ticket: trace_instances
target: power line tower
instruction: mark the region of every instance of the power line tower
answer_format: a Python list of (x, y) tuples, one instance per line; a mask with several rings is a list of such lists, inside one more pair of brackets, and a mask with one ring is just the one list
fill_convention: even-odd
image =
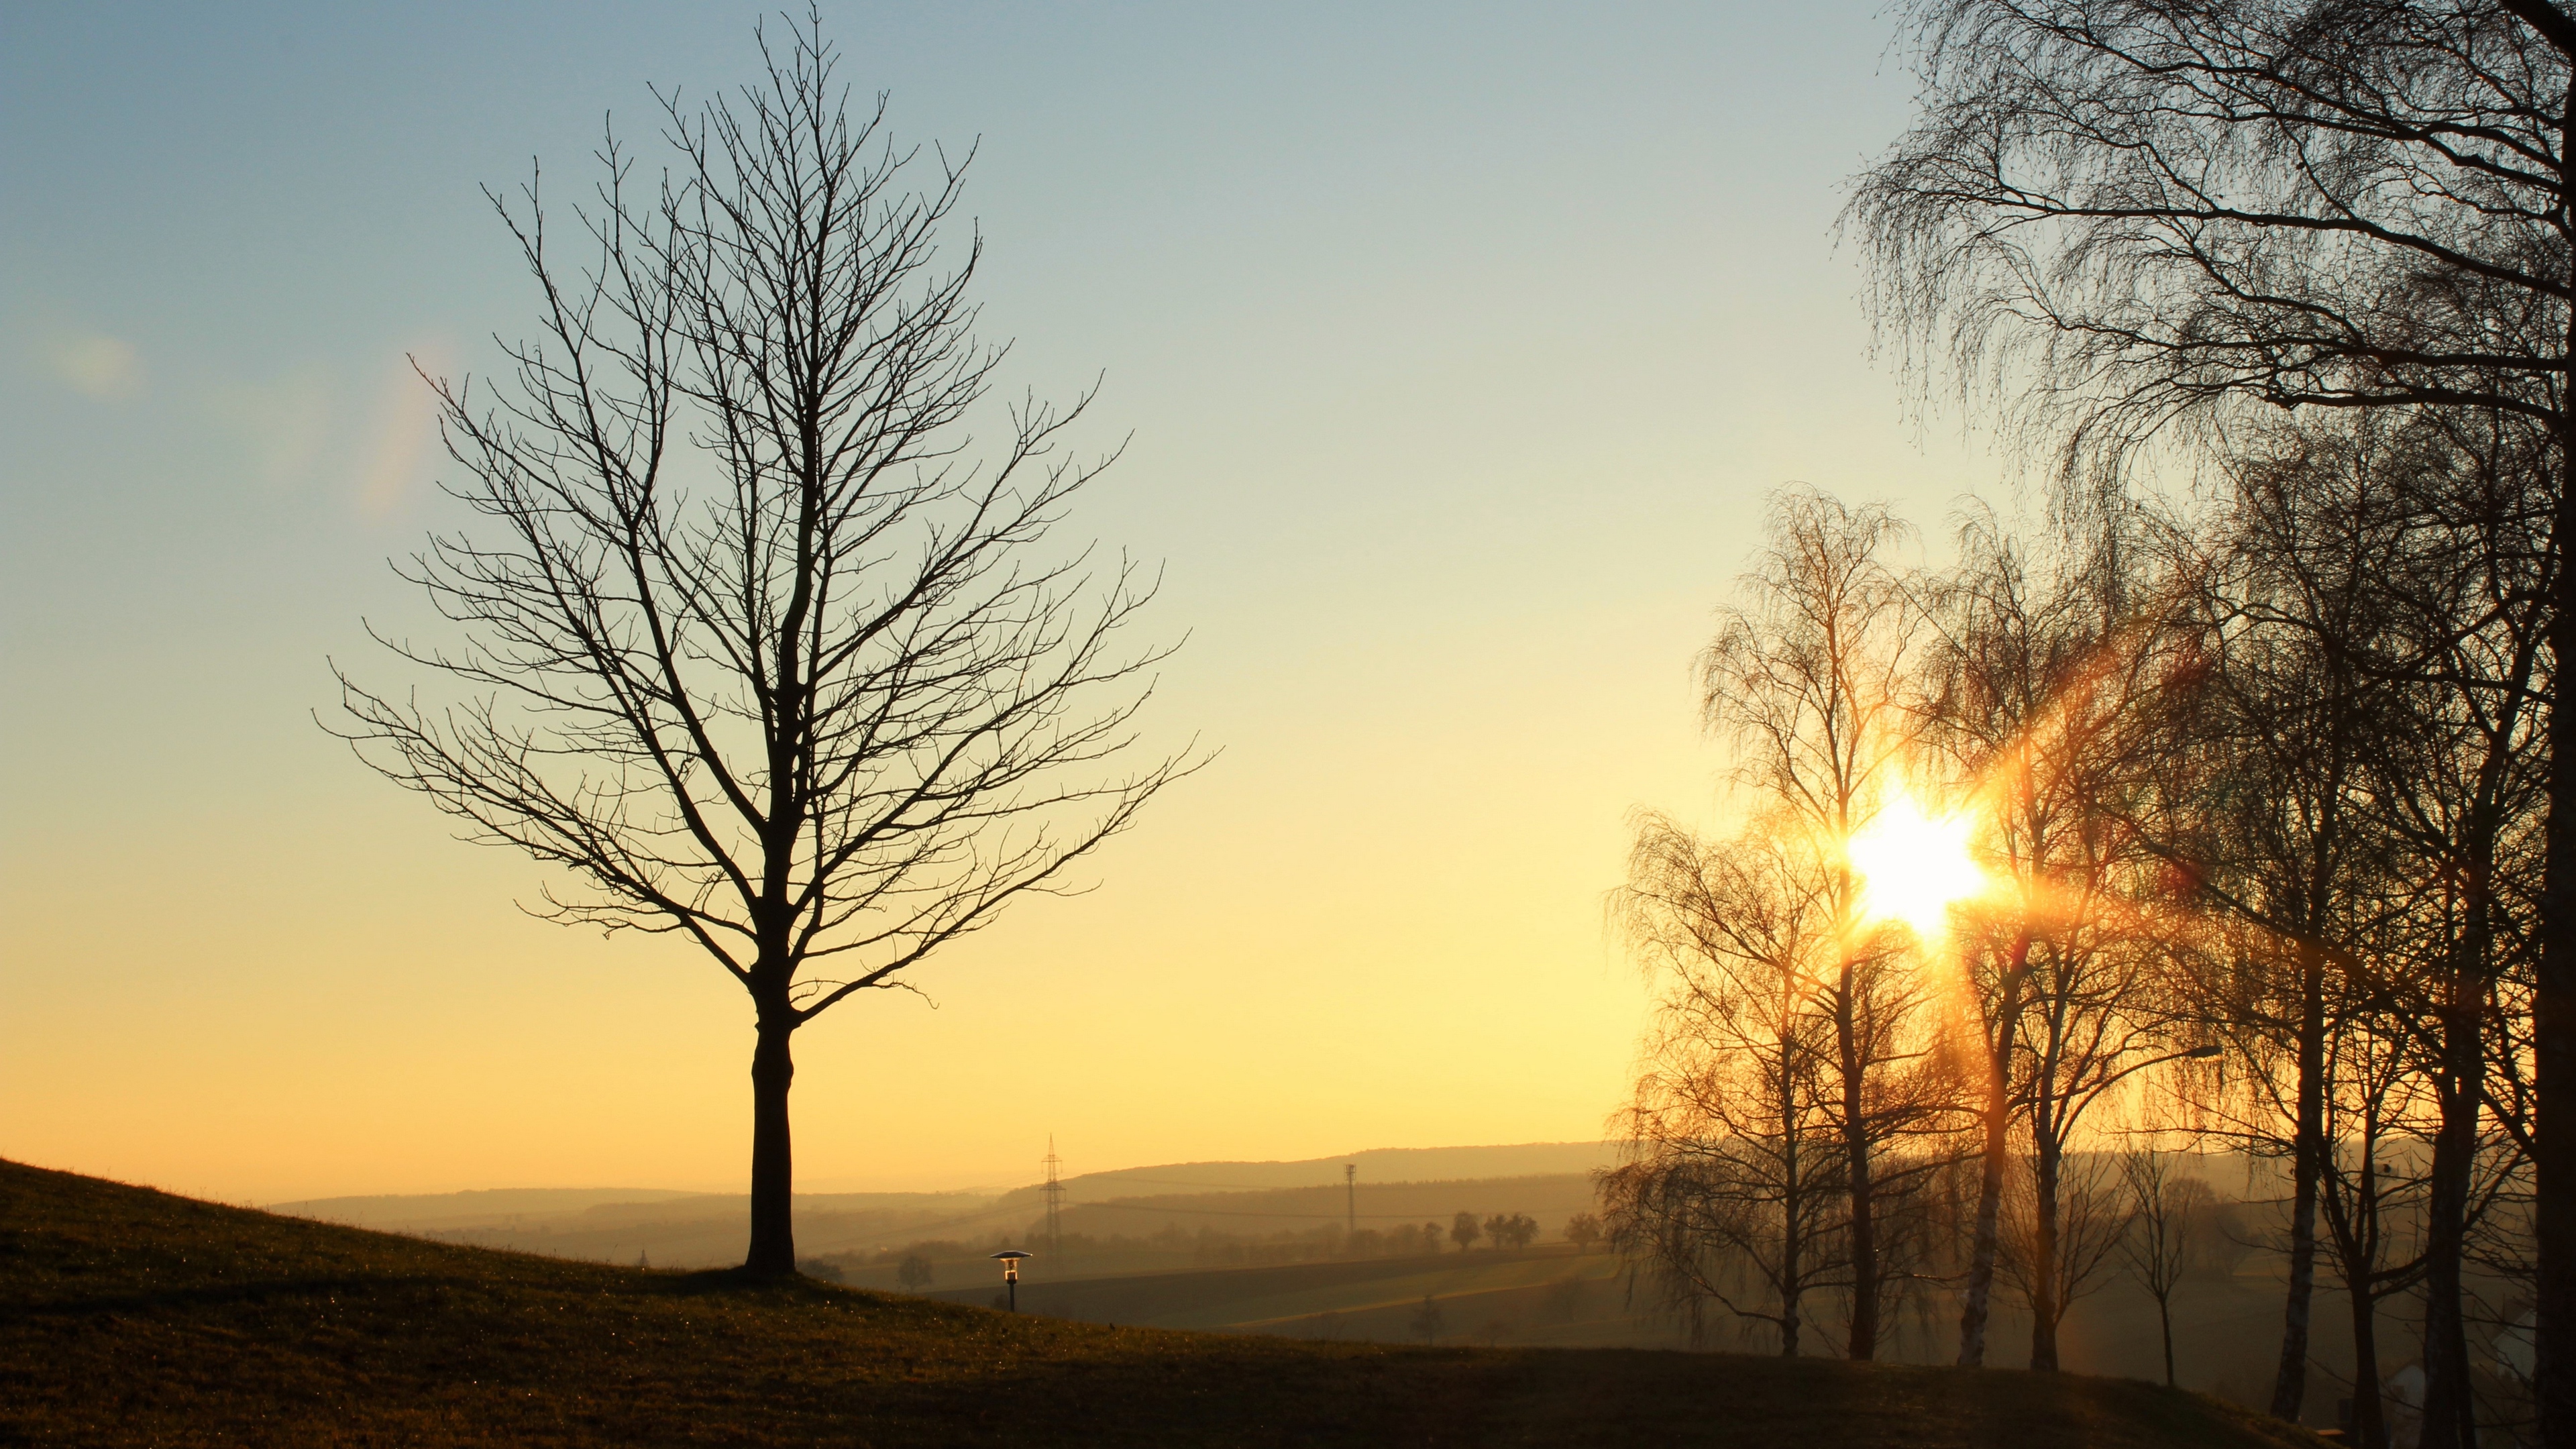
[(1048, 1153), (1043, 1161), (1046, 1173), (1042, 1190), (1045, 1203), (1045, 1225), (1052, 1255), (1061, 1257), (1060, 1207), (1064, 1188), (1059, 1176), (1060, 1160), (1056, 1153), (1052, 1135), (1050, 1133)]
[(1346, 1233), (1352, 1235), (1356, 1234), (1356, 1206), (1355, 1191), (1356, 1163), (1345, 1164), (1347, 1223)]

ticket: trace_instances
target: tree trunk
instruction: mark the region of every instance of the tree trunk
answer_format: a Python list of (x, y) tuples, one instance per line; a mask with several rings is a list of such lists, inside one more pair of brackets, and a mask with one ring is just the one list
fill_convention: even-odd
[(2170, 1314), (2170, 1290), (2157, 1296), (2164, 1367), (2165, 1381), (2169, 1388), (2178, 1387), (2177, 1383)]
[(2370, 1291), (2371, 1263), (2365, 1262), (2346, 1267), (2345, 1277), (2349, 1292), (2354, 1349), (2351, 1442), (2363, 1449), (2388, 1449), (2376, 1338), (2376, 1300)]
[[(2538, 988), (2534, 998), (2535, 1080), (2533, 1123), (2537, 1260), (2536, 1383), (2542, 1445), (2547, 1449), (2576, 1449), (2576, 1121), (2562, 1131), (2560, 1113), (2575, 1117), (2576, 1075), (2576, 815), (2561, 806), (2576, 799), (2576, 746), (2557, 748), (2554, 703), (2550, 708), (2550, 800), (2546, 827), (2544, 895), (2538, 937)], [(2576, 661), (2576, 589), (2562, 560), (2555, 584), (2549, 633), (2555, 659)], [(2573, 481), (2562, 474), (2556, 524), (2559, 539), (2576, 539), (2576, 510), (2567, 494)]]
[(1962, 1311), (1958, 1365), (1982, 1366), (1999, 1235), (2000, 1196), (2009, 1160), (2009, 1068), (2019, 1014), (2018, 994), (2029, 950), (2027, 935), (2016, 938), (2008, 967), (1999, 986), (2000, 1007), (1989, 1052), (1982, 1165), (1970, 1263)]
[(1874, 1359), (1878, 1332), (1879, 1281), (1872, 1194), (1870, 1141), (1864, 1090), (1864, 1074), (1858, 1030), (1854, 967), (1846, 960), (1840, 974), (1841, 990), (1836, 1017), (1842, 1079), (1843, 1121), (1847, 1157), (1852, 1295), (1848, 1358), (1859, 1362)]
[[(2560, 806), (2576, 799), (2576, 746), (2557, 748), (2554, 704), (2551, 708), (2550, 806), (2546, 828), (2544, 898), (2538, 937), (2538, 988), (2534, 998), (2535, 1080), (2533, 1123), (2537, 1271), (2536, 1382), (2542, 1445), (2549, 1449), (2576, 1449), (2576, 1122), (2561, 1130), (2560, 1114), (2576, 1118), (2576, 1088), (2576, 817)], [(2549, 631), (2555, 658), (2576, 660), (2576, 595), (2562, 563)], [(2576, 511), (2562, 495), (2556, 519), (2560, 538), (2576, 538)]]
[[(2576, 748), (2557, 748), (2554, 699), (2544, 698), (2549, 759), (2542, 909), (2537, 927), (2537, 979), (2533, 1013), (2535, 1063), (2533, 1140), (2537, 1265), (2536, 1380), (2540, 1443), (2548, 1449), (2576, 1449), (2576, 1132), (2562, 1133), (2555, 1126), (2559, 1103), (2576, 1097), (2576, 971), (2576, 820), (2564, 806), (2576, 801)], [(2550, 551), (2553, 572), (2547, 633), (2553, 667), (2576, 660), (2576, 577), (2571, 577), (2564, 546), (2576, 538), (2576, 420), (2563, 396), (2550, 421), (2557, 468)], [(2566, 163), (2567, 137), (2576, 136), (2576, 76), (2571, 78), (2559, 135), (2562, 223), (2576, 216), (2576, 170)], [(2562, 360), (2576, 366), (2576, 307), (2570, 307)]]
[(745, 1269), (754, 1274), (792, 1276), (797, 1272), (792, 1213), (793, 1172), (788, 1098), (794, 1070), (789, 1046), (794, 1027), (763, 1020), (759, 1026), (752, 1071), (755, 1111), (751, 1184), (751, 1234)]
[(1784, 1037), (1780, 1044), (1780, 1089), (1778, 1105), (1782, 1127), (1782, 1192), (1783, 1226), (1779, 1261), (1781, 1289), (1781, 1357), (1792, 1358), (1799, 1356), (1804, 1253), (1807, 1249), (1802, 1232), (1803, 1195), (1800, 1173), (1800, 1122), (1796, 1096), (1797, 1074), (1794, 1042)]
[(1961, 1316), (1959, 1366), (1983, 1365), (1993, 1277), (1999, 1241), (2000, 1188), (2008, 1160), (2008, 1140), (2000, 1112), (1990, 1103), (1969, 1270)]
[(2296, 947), (2301, 996), (2297, 1048), (2296, 1118), (2292, 1139), (2293, 1189), (2290, 1219), (2289, 1278), (2284, 1311), (2284, 1334), (2269, 1413), (2293, 1424), (2300, 1419), (2306, 1383), (2315, 1272), (2318, 1177), (2323, 1151), (2323, 1079), (2324, 1071), (2323, 952), (2313, 941), (2301, 940)]
[(2062, 1146), (2054, 1140), (2054, 1132), (2034, 1130), (2034, 1159), (2035, 1181), (2031, 1275), (2032, 1347), (2029, 1367), (2036, 1372), (2056, 1372), (2059, 1367), (2057, 1331), (2061, 1308), (2058, 1269), (2059, 1210), (2058, 1191)]
[(2422, 1449), (2474, 1449), (2476, 1438), (2473, 1395), (2462, 1307), (2467, 1200), (2474, 1167), (2480, 1079), (2483, 1072), (2481, 1026), (2476, 1010), (2460, 999), (2475, 992), (2473, 978), (2455, 972), (2444, 1012), (2443, 1070), (2437, 1082), (2441, 1116), (2432, 1154), (2425, 1238), (2424, 1421), (2419, 1443)]

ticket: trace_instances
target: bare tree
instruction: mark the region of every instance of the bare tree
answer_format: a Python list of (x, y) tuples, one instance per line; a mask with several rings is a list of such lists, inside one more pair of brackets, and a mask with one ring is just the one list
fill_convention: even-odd
[(1621, 1120), (1631, 1159), (1601, 1178), (1614, 1238), (1652, 1261), (1668, 1285), (1744, 1319), (1775, 1325), (1782, 1356), (1799, 1354), (1808, 1292), (1845, 1284), (1840, 1223), (1845, 1167), (1827, 1094), (1833, 1039), (1831, 1018), (1817, 1006), (1824, 980), (1837, 966), (1839, 943), (1827, 900), (1829, 866), (1809, 837), (1760, 819), (1733, 841), (1714, 845), (1660, 816), (1645, 816), (1631, 855), (1628, 884), (1613, 905), (1623, 932), (1661, 990), (1634, 1101)]
[(1997, 1272), (2038, 1320), (2049, 1324), (2046, 1336), (2034, 1336), (2034, 1370), (2054, 1371), (2057, 1363), (2038, 1361), (2043, 1350), (2054, 1353), (2056, 1328), (2078, 1300), (2102, 1286), (2105, 1270), (2113, 1265), (2128, 1229), (2128, 1206), (2112, 1160), (2103, 1153), (2075, 1153), (2062, 1156), (2054, 1173), (2044, 1177), (2036, 1170), (2010, 1178), (2005, 1194)]
[(2369, 481), (2371, 450), (2315, 429), (2271, 428), (2224, 460), (2227, 500), (2218, 537), (2186, 568), (2202, 592), (2200, 646), (2211, 665), (2177, 718), (2179, 782), (2155, 824), (2172, 857), (2190, 862), (2200, 894), (2238, 918), (2197, 972), (2178, 973), (2177, 983), (2210, 1029), (2229, 1040), (2246, 1068), (2223, 1130), (2258, 1156), (2288, 1158), (2291, 1173), (2283, 1334), (2270, 1409), (2295, 1419), (2307, 1380), (2320, 1175), (2326, 1170), (2330, 973), (2383, 911), (2368, 805), (2368, 763), (2394, 726), (2384, 671), (2371, 665), (2388, 629), (2381, 587), (2405, 547), (2406, 510)]
[(2428, 411), (2401, 482), (2419, 518), (2392, 578), (2396, 634), (2393, 711), (2403, 723), (2369, 777), (2396, 877), (2415, 887), (2405, 899), (2404, 971), (2380, 993), (2437, 1113), (2424, 1207), (2425, 1411), (2432, 1438), (2473, 1442), (2475, 1409), (2467, 1323), (2466, 1256), (2494, 1169), (2491, 1131), (2516, 1134), (2515, 1148), (2533, 1147), (2529, 1121), (2491, 1092), (2498, 1066), (2519, 1077), (2521, 1064), (2497, 1061), (2513, 1033), (2499, 1030), (2520, 993), (2505, 988), (2532, 937), (2532, 885), (2544, 875), (2546, 750), (2540, 709), (2549, 692), (2542, 617), (2555, 553), (2532, 510), (2532, 449), (2513, 419)]
[(2118, 1168), (2128, 1199), (2127, 1229), (2118, 1246), (2127, 1273), (2155, 1302), (2158, 1310), (2165, 1381), (2170, 1388), (2176, 1384), (2171, 1312), (2173, 1295), (2190, 1267), (2195, 1216), (2210, 1194), (2205, 1180), (2178, 1172), (2174, 1154), (2147, 1146), (2122, 1152)]
[[(2565, 384), (2576, 356), (2576, 18), (2554, 0), (2412, 0), (2330, 5), (2303, 0), (1917, 0), (1907, 7), (1924, 83), (1924, 114), (1861, 186), (1852, 209), (1879, 264), (1881, 312), (1912, 345), (1943, 356), (1960, 379), (1992, 383), (2010, 413), (2064, 444), (2070, 464), (2111, 461), (2178, 418), (2219, 429), (2256, 407), (2450, 409), (2526, 419), (2537, 431), (2548, 550), (2576, 530), (2576, 426)], [(2532, 1101), (2543, 1113), (2576, 1082), (2576, 751), (2547, 751), (2547, 825), (2533, 954)], [(2576, 1445), (2576, 1134), (2535, 1136), (2542, 1442)], [(2427, 1449), (2472, 1441), (2466, 1376), (2446, 1351), (2428, 1364)], [(2576, 583), (2562, 569), (2544, 577), (2541, 631), (2554, 658), (2576, 649)], [(2545, 739), (2556, 733), (2546, 696), (2530, 701)]]
[(1589, 1211), (1573, 1214), (1568, 1220), (1564, 1232), (1566, 1239), (1576, 1247), (1579, 1254), (1589, 1252), (1593, 1244), (1603, 1237), (1603, 1229), (1599, 1216)]
[(663, 97), (672, 171), (650, 186), (612, 135), (594, 201), (572, 212), (585, 260), (568, 263), (533, 180), (516, 201), (492, 197), (539, 288), (541, 340), (507, 346), (515, 372), (498, 391), (436, 380), (445, 444), (465, 479), (449, 488), (490, 530), (436, 536), (405, 572), (466, 635), (462, 645), (385, 644), (468, 692), (446, 706), (368, 690), (341, 674), (347, 735), (368, 764), (464, 821), (469, 839), (515, 846), (563, 873), (537, 910), (555, 921), (684, 936), (706, 951), (751, 997), (756, 1027), (749, 1270), (794, 1273), (789, 1095), (794, 1031), (857, 992), (908, 985), (903, 974), (1025, 894), (1063, 888), (1067, 867), (1123, 828), (1186, 764), (1168, 756), (1125, 766), (1156, 651), (1122, 652), (1117, 641), (1153, 591), (1131, 566), (1045, 552), (1048, 533), (1106, 462), (1067, 455), (1065, 433), (1084, 411), (1025, 400), (996, 415), (1001, 443), (978, 461), (973, 435), (1003, 351), (976, 341), (968, 292), (981, 246), (942, 253), (937, 237), (960, 197), (964, 165), (897, 149), (884, 134), (884, 102), (852, 116), (817, 19), (809, 14), (757, 84), (692, 110)]
[[(1996, 819), (2020, 815), (2041, 803), (2033, 729), (2046, 716), (2050, 688), (2079, 661), (2053, 658), (2047, 629), (2035, 629), (2024, 558), (1987, 520), (1977, 519), (1962, 531), (1963, 559), (1948, 577), (1934, 580), (1927, 600), (1937, 639), (1927, 657), (1926, 744), (1947, 758), (1962, 784), (1986, 796)], [(2030, 912), (2016, 909), (2003, 918), (1989, 910), (1964, 923), (1958, 942), (1963, 982), (1976, 1009), (1982, 1094), (1980, 1172), (1962, 1298), (1959, 1364), (1982, 1365), (2016, 1108), (2028, 1095), (2017, 1075), (2032, 940)], [(1999, 834), (2007, 849), (2025, 830), (2009, 827)], [(2007, 868), (2012, 884), (2037, 884)]]
[(1946, 755), (1960, 791), (1979, 801), (1981, 854), (1998, 888), (1959, 917), (1954, 934), (1982, 1031), (1984, 1091), (1982, 1173), (1962, 1308), (1960, 1362), (1981, 1363), (2014, 1117), (2031, 1146), (2024, 1271), (2034, 1276), (2032, 1367), (2055, 1369), (2057, 1313), (2073, 1298), (2048, 1279), (2067, 1258), (2058, 1248), (2061, 1170), (2088, 1109), (2167, 1047), (2172, 1016), (2161, 968), (2161, 924), (2140, 909), (2155, 863), (2129, 823), (2140, 782), (2151, 777), (2163, 679), (2173, 666), (2171, 634), (2129, 583), (2130, 551), (2093, 545), (2031, 551), (1980, 510), (1964, 522), (1960, 562), (1927, 590), (1937, 641), (1927, 649), (1926, 739)]
[(1881, 1197), (1912, 1190), (1939, 1161), (1935, 1154), (1888, 1162), (1888, 1145), (1918, 1132), (1946, 1129), (1957, 1107), (1930, 1037), (1924, 978), (1909, 970), (1911, 941), (1900, 928), (1870, 921), (1846, 847), (1898, 793), (1919, 717), (1907, 698), (1919, 623), (1914, 602), (1881, 557), (1903, 526), (1881, 506), (1851, 508), (1817, 491), (1789, 491), (1774, 497), (1769, 541), (1744, 580), (1747, 604), (1722, 610), (1719, 634), (1702, 655), (1701, 674), (1707, 722), (1737, 747), (1739, 780), (1759, 799), (1777, 802), (1782, 828), (1803, 834), (1826, 852), (1823, 902), (1837, 957), (1819, 976), (1816, 997), (1832, 1032), (1829, 1103), (1842, 1141), (1851, 1309), (1848, 1352), (1855, 1360), (1875, 1357), (1889, 1279), (1881, 1260)]
[[(2475, 1435), (2461, 1268), (2476, 1215), (2502, 1168), (2482, 1119), (2491, 1105), (2508, 1136), (2521, 1117), (2518, 1091), (2491, 1089), (2495, 1069), (2518, 1081), (2511, 975), (2518, 901), (2538, 878), (2537, 611), (2550, 561), (2529, 527), (2527, 426), (2492, 416), (2481, 430), (2463, 410), (2379, 411), (2333, 426), (2273, 427), (2225, 460), (2225, 536), (2211, 562), (2202, 711), (2187, 725), (2204, 776), (2181, 792), (2179, 853), (2199, 866), (2198, 892), (2245, 925), (2184, 984), (2249, 1066), (2222, 1130), (2254, 1151), (2291, 1159), (2290, 1284), (2274, 1411), (2293, 1414), (2304, 1382), (2320, 1191), (2352, 1193), (2330, 1118), (2349, 1117), (2350, 1053), (2384, 1046), (2429, 1089), (2443, 1125), (2432, 1135), (2425, 1260), (2427, 1412), (2457, 1442)], [(2376, 1234), (2366, 1202), (2347, 1206), (2334, 1248), (2339, 1268), (2377, 1282), (2383, 1270), (2351, 1259)], [(2377, 1407), (2365, 1390), (2356, 1411), (2367, 1429)]]
[(1483, 1229), (1475, 1214), (1462, 1209), (1454, 1217), (1448, 1234), (1462, 1252), (1468, 1251), (1483, 1234)]
[(2352, 1439), (2378, 1449), (2388, 1443), (2377, 1332), (2381, 1301), (2413, 1286), (2423, 1277), (2426, 1255), (2395, 1256), (2411, 1208), (2420, 1214), (2427, 1173), (2408, 1170), (2407, 1137), (2416, 1130), (2438, 1135), (2438, 1116), (2428, 1123), (2417, 1099), (2426, 1096), (2423, 1077), (2408, 1063), (2406, 1017), (2381, 1010), (2366, 994), (2343, 992), (2330, 1040), (2326, 1129), (2327, 1154), (2319, 1178), (2320, 1213), (2350, 1308), (2354, 1345)]

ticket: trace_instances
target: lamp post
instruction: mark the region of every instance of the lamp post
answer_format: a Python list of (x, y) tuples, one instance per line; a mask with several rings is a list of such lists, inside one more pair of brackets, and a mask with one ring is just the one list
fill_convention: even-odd
[(2223, 1048), (2215, 1044), (2206, 1044), (2136, 1063), (2104, 1079), (2094, 1087), (2093, 1093), (2097, 1095), (2122, 1078), (2143, 1070), (2181, 1060), (2203, 1060), (2221, 1056)]
[(1006, 1250), (989, 1256), (1003, 1263), (1004, 1279), (1009, 1297), (1009, 1311), (1016, 1313), (1016, 1289), (1019, 1278), (1019, 1265), (1021, 1261), (1031, 1258), (1033, 1254), (1018, 1250)]

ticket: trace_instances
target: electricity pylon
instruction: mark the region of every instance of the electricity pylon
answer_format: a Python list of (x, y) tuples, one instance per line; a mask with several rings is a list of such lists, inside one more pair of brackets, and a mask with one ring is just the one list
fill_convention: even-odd
[(1052, 1134), (1049, 1135), (1049, 1152), (1044, 1160), (1046, 1175), (1042, 1190), (1045, 1202), (1045, 1225), (1052, 1255), (1061, 1256), (1060, 1210), (1063, 1186), (1059, 1178), (1060, 1161), (1055, 1150)]

